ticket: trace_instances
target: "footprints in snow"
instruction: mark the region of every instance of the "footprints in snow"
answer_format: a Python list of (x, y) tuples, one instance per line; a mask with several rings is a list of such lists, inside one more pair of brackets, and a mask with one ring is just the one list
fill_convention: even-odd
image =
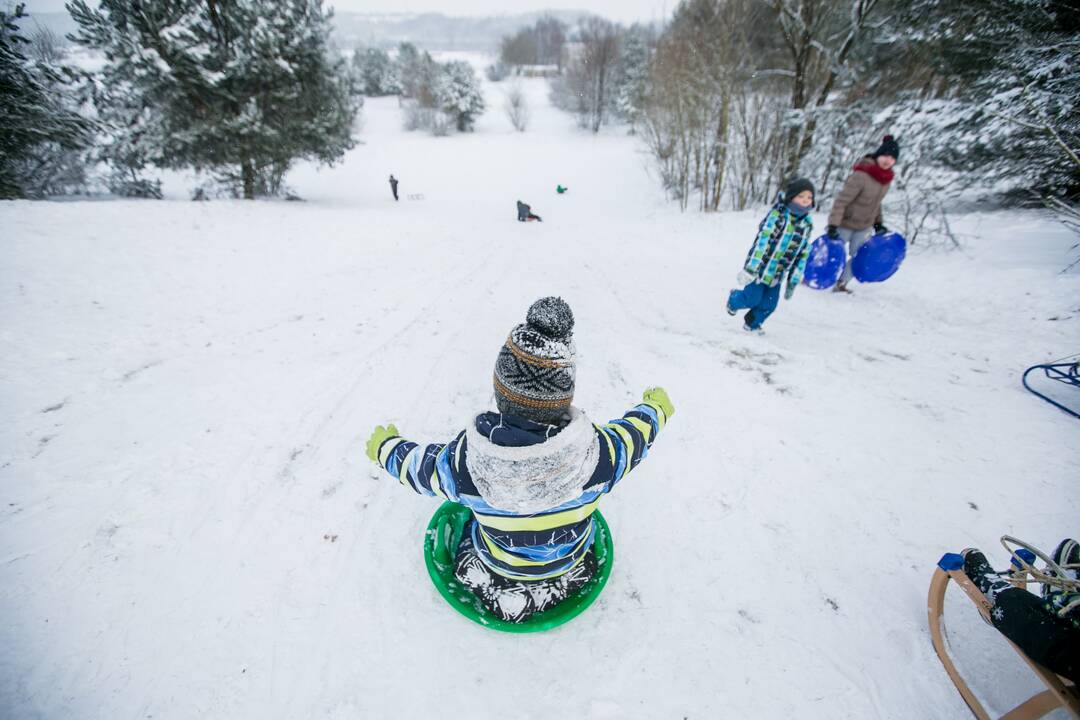
[(145, 364), (135, 369), (129, 371), (123, 374), (120, 381), (122, 383), (127, 383), (145, 371), (163, 364), (163, 360), (156, 360)]
[(785, 360), (784, 356), (779, 353), (768, 351), (755, 351), (748, 348), (732, 348), (727, 350), (731, 356), (725, 362), (726, 366), (753, 373), (762, 381), (780, 394), (787, 394), (791, 392), (791, 388), (777, 383), (775, 369)]
[(737, 613), (742, 619), (752, 624), (760, 624), (761, 622), (760, 618), (753, 614), (748, 610), (744, 608), (740, 608)]
[(890, 358), (903, 361), (911, 361), (912, 355), (908, 354), (898, 353), (881, 349), (875, 351), (878, 355), (873, 355), (861, 352), (856, 352), (857, 356), (867, 362), (875, 363), (880, 362), (885, 358)]

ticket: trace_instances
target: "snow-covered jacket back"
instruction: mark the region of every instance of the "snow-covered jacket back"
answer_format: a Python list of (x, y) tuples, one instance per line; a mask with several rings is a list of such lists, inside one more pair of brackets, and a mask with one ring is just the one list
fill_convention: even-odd
[(643, 459), (667, 419), (661, 406), (645, 400), (620, 418), (602, 426), (591, 423), (583, 412), (572, 407), (571, 422), (562, 428), (494, 412), (482, 413), (450, 443), (423, 446), (400, 437), (390, 437), (379, 447), (378, 460), (388, 473), (420, 494), (444, 498), (471, 508), (475, 520), (467, 529), (481, 560), (495, 573), (516, 580), (538, 580), (559, 576), (576, 566), (590, 550), (596, 533), (592, 517), (602, 497)]

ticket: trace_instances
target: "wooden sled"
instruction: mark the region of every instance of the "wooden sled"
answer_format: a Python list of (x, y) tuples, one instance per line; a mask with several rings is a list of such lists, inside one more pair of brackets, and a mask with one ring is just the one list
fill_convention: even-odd
[[(931, 582), (928, 597), (928, 619), (933, 646), (950, 678), (977, 720), (992, 720), (990, 716), (960, 675), (946, 649), (943, 624), (943, 604), (948, 583), (952, 579), (976, 605), (984, 621), (990, 623), (991, 604), (985, 596), (963, 572), (963, 557), (955, 553), (947, 553), (939, 561)], [(1080, 720), (1080, 693), (1075, 685), (1031, 660), (1021, 649), (1002, 635), (1003, 639), (1013, 648), (1048, 688), (1033, 696), (1001, 716), (1001, 720), (1032, 720), (1039, 718), (1060, 707), (1065, 709), (1073, 718)], [(1023, 571), (1017, 573), (1014, 568), (1013, 583), (1021, 588), (1026, 586)]]

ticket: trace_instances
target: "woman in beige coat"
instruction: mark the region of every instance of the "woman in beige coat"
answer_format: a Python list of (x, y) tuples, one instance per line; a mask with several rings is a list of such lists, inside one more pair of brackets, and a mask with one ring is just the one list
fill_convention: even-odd
[(898, 159), (899, 145), (892, 135), (886, 135), (876, 152), (866, 155), (856, 163), (851, 174), (835, 199), (828, 220), (827, 234), (830, 238), (844, 240), (848, 245), (848, 260), (840, 280), (834, 288), (835, 292), (851, 293), (847, 286), (852, 277), (851, 262), (856, 253), (874, 234), (888, 232), (882, 221), (881, 203), (894, 177), (893, 167)]

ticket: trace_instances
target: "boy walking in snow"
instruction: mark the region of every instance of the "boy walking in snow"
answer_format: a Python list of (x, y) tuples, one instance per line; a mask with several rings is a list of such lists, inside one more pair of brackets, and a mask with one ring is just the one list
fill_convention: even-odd
[(761, 325), (777, 307), (782, 280), (787, 273), (784, 294), (786, 300), (790, 300), (803, 275), (809, 254), (812, 223), (809, 213), (814, 204), (814, 186), (808, 179), (798, 178), (791, 181), (760, 225), (757, 237), (737, 278), (738, 283), (744, 287), (730, 291), (726, 309), (731, 316), (739, 310), (748, 310), (744, 319), (744, 329), (748, 331), (760, 331)]
[(526, 322), (513, 328), (498, 354), (493, 376), (497, 411), (480, 412), (450, 443), (423, 446), (400, 437), (395, 426), (377, 426), (367, 442), (367, 457), (417, 493), (447, 499), (473, 510), (457, 551), (454, 575), (494, 613), (505, 621), (522, 622), (535, 613), (554, 607), (585, 585), (598, 570), (593, 548), (596, 533), (592, 516), (602, 497), (639, 463), (675, 409), (662, 388), (646, 389), (642, 401), (619, 419), (597, 426), (572, 404), (575, 386), (575, 349), (572, 337), (574, 318), (569, 306), (559, 297), (546, 297), (535, 302), (528, 310)]

